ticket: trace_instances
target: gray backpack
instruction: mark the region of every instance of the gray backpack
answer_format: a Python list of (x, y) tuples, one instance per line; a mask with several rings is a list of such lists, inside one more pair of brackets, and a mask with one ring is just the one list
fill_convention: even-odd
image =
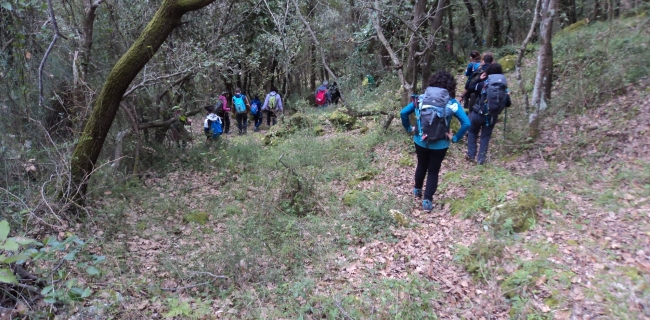
[(454, 113), (452, 109), (447, 106), (450, 97), (446, 89), (434, 87), (428, 87), (422, 100), (416, 109), (416, 114), (418, 129), (422, 141), (429, 142), (436, 142), (442, 140), (449, 140), (447, 134), (450, 129), (450, 121)]

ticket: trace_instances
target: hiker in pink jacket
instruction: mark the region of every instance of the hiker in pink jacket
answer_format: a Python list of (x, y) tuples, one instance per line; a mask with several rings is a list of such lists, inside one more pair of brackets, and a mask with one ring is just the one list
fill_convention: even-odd
[(229, 114), (231, 110), (232, 109), (228, 107), (228, 100), (226, 97), (227, 93), (225, 90), (219, 97), (220, 103), (221, 101), (222, 106), (221, 110), (217, 110), (217, 115), (223, 119), (223, 125), (224, 123), (223, 132), (225, 134), (231, 134), (229, 133), (230, 125), (230, 119)]

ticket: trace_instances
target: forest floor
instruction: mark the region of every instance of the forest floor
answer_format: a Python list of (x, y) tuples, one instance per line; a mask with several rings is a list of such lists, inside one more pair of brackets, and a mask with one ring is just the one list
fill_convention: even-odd
[[(495, 130), (490, 164), (478, 167), (464, 160), (465, 145), (452, 145), (441, 169), (441, 185), (434, 199), (436, 206), (431, 213), (420, 211), (420, 202), (412, 197), (412, 178), (415, 160), (409, 137), (399, 135), (399, 123), (393, 122), (393, 137), (378, 137), (359, 129), (347, 132), (331, 132), (302, 144), (291, 140), (277, 147), (262, 145), (263, 132), (227, 136), (228, 152), (248, 159), (267, 152), (274, 158), (306, 156), (305, 146), (320, 140), (323, 155), (288, 165), (302, 174), (321, 172), (328, 179), (315, 180), (317, 192), (332, 193), (316, 201), (318, 215), (296, 216), (288, 214), (277, 193), (264, 190), (270, 186), (253, 175), (269, 175), (273, 181), (289, 179), (279, 164), (264, 173), (248, 171), (230, 158), (210, 159), (210, 153), (197, 141), (191, 152), (172, 161), (174, 169), (165, 174), (150, 172), (143, 180), (144, 191), (107, 190), (100, 206), (114, 209), (119, 226), (97, 223), (93, 232), (104, 241), (95, 250), (108, 256), (103, 281), (92, 285), (97, 298), (71, 311), (73, 317), (160, 318), (403, 318), (480, 319), (534, 318), (573, 319), (611, 318), (650, 319), (650, 116), (650, 92), (642, 87), (630, 87), (627, 93), (603, 105), (545, 128), (537, 143), (511, 145)], [(354, 163), (362, 169), (336, 171), (347, 163)], [(355, 150), (359, 153), (354, 159), (344, 154)], [(511, 216), (498, 217), (511, 208)], [(333, 159), (321, 158), (329, 153)]]

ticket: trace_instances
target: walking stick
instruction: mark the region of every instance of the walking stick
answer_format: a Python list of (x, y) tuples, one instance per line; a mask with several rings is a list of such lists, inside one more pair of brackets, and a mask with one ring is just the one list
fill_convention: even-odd
[(506, 135), (506, 130), (507, 116), (507, 112), (508, 108), (505, 108), (504, 122), (503, 137), (505, 141)]

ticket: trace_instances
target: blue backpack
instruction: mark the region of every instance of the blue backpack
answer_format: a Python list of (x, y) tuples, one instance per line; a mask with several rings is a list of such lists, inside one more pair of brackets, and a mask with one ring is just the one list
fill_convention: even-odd
[(257, 115), (259, 111), (259, 107), (257, 102), (253, 102), (251, 105), (251, 112), (253, 115)]
[(236, 113), (241, 114), (246, 112), (246, 106), (244, 100), (244, 96), (243, 94), (239, 96), (241, 97), (234, 96), (233, 99), (234, 104)]
[(209, 121), (211, 122), (210, 125), (211, 137), (214, 138), (218, 138), (223, 132), (221, 121), (219, 118), (218, 120), (214, 121)]

